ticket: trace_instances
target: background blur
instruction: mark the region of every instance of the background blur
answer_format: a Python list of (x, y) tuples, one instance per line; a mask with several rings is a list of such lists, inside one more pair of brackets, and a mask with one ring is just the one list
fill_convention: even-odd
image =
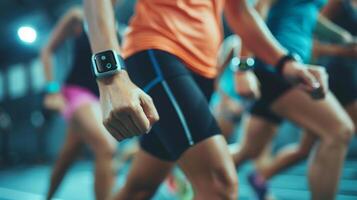
[[(0, 0), (0, 7), (0, 199), (8, 199), (28, 200), (42, 199), (46, 191), (52, 164), (56, 157), (64, 139), (64, 130), (66, 126), (63, 119), (57, 114), (45, 112), (42, 108), (42, 103), (44, 80), (43, 71), (38, 58), (40, 48), (47, 39), (48, 35), (58, 19), (71, 5), (80, 4), (80, 0)], [(74, 168), (66, 179), (57, 195), (58, 199), (93, 199), (92, 184), (93, 186), (92, 167), (90, 163), (91, 155), (85, 150), (81, 160)], [(305, 163), (302, 164), (277, 177), (273, 182), (273, 191), (282, 199), (308, 199), (308, 194), (305, 173)], [(339, 199), (357, 199), (357, 144), (355, 139), (349, 153), (349, 161), (345, 166)], [(56, 56), (62, 59), (56, 59), (56, 78), (61, 81), (65, 78), (72, 59), (71, 54), (73, 46), (70, 40), (61, 47)], [(276, 141), (274, 146), (274, 150), (287, 143), (296, 141), (299, 137), (298, 129), (289, 124), (285, 124), (282, 133)], [(127, 23), (133, 11), (134, 0), (122, 0), (119, 5), (117, 15), (120, 23)], [(174, 199), (174, 196), (167, 187), (163, 186), (155, 199)], [(240, 194), (243, 199), (248, 199), (249, 190), (244, 180), (241, 180)], [(127, 165), (118, 174), (118, 186), (124, 181)], [(251, 167), (247, 165), (241, 170), (240, 177)]]

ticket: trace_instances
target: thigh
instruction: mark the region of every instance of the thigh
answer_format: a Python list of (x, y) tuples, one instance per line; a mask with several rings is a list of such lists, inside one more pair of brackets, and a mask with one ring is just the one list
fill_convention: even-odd
[(63, 145), (62, 150), (64, 151), (68, 151), (73, 152), (79, 149), (81, 146), (83, 142), (83, 141), (78, 133), (78, 129), (79, 130), (76, 126), (71, 120), (67, 131), (66, 138)]
[(88, 144), (93, 150), (97, 150), (103, 148), (103, 144), (104, 146), (115, 150), (117, 143), (114, 137), (110, 135), (110, 134), (105, 128), (102, 123), (101, 111), (100, 108), (99, 103), (93, 103), (89, 103), (81, 106), (74, 112), (73, 120), (77, 123), (79, 128), (78, 133), (86, 144)]
[(178, 162), (183, 171), (190, 181), (195, 187), (206, 186), (211, 184), (214, 185), (217, 178), (222, 180), (226, 180), (230, 179), (235, 180), (237, 175), (233, 162), (232, 158), (229, 154), (227, 144), (225, 140), (222, 135), (217, 135), (204, 140), (197, 144), (193, 147), (187, 150), (181, 157)]
[(341, 126), (349, 125), (347, 126), (351, 127), (352, 122), (348, 115), (334, 96), (332, 93), (328, 93), (324, 99), (320, 100), (314, 100), (305, 92), (298, 88), (294, 88), (275, 101), (272, 106), (272, 110), (278, 114), (289, 119), (294, 122), (298, 124), (302, 127), (320, 136), (324, 136), (326, 134), (340, 130)]
[[(220, 133), (218, 126), (209, 108), (206, 97), (201, 88), (207, 86), (199, 83), (203, 82), (208, 83), (208, 81), (195, 81), (185, 65), (174, 56), (162, 51), (152, 50), (148, 50), (128, 58), (128, 69), (134, 80), (141, 88), (149, 88), (148, 93), (152, 97), (161, 119), (153, 126), (152, 132), (144, 136), (140, 143), (144, 150), (160, 159), (168, 161), (175, 161), (188, 149), (198, 143), (212, 136)], [(147, 73), (154, 73), (154, 84), (149, 80), (143, 80), (142, 76)], [(135, 67), (145, 60), (147, 69)], [(148, 83), (151, 87), (146, 87)], [(206, 95), (209, 96), (209, 91)]]
[(150, 191), (151, 195), (154, 194), (158, 187), (163, 181), (173, 168), (174, 164), (175, 163), (171, 162), (163, 161), (155, 157), (140, 149), (135, 156), (133, 161), (127, 178), (126, 185), (127, 192), (132, 192), (145, 190), (146, 191)]

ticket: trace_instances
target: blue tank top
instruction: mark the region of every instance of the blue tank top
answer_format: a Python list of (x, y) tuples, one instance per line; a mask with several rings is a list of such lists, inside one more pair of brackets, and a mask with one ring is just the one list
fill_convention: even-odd
[(327, 1), (325, 0), (277, 0), (270, 10), (267, 20), (267, 24), (269, 28), (273, 34), (282, 45), (290, 51), (299, 54), (306, 63), (310, 58), (312, 48), (313, 32), (315, 28), (318, 16), (321, 9)]

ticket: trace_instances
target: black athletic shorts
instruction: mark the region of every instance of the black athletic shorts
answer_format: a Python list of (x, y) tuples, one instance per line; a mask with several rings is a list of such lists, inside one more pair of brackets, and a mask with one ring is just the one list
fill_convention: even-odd
[(251, 114), (261, 117), (273, 123), (280, 124), (283, 120), (283, 118), (274, 113), (271, 109), (271, 105), (275, 100), (281, 96), (286, 92), (292, 88), (292, 85), (283, 77), (275, 72), (272, 67), (269, 67), (257, 59), (255, 67), (254, 72), (260, 82), (261, 97), (255, 102), (253, 104), (250, 111)]
[(339, 57), (328, 59), (328, 62), (325, 64), (327, 72), (329, 75), (329, 87), (332, 92), (343, 106), (347, 106), (357, 100), (357, 61), (352, 59), (340, 58)]
[(192, 146), (210, 137), (221, 133), (221, 132), (208, 106), (208, 101), (213, 91), (213, 79), (208, 79), (191, 72), (182, 61), (175, 56), (166, 52), (158, 50), (147, 50), (136, 53), (125, 60), (127, 70), (132, 81), (151, 96), (158, 111), (160, 119), (153, 127), (150, 133), (142, 136), (140, 142), (141, 146), (145, 151), (162, 160), (169, 161), (176, 161), (182, 154), (186, 150)]

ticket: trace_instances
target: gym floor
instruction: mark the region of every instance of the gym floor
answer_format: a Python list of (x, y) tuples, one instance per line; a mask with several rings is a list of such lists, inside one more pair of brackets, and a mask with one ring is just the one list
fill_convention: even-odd
[[(0, 200), (44, 200), (45, 195), (49, 184), (49, 179), (52, 168), (52, 164), (16, 164), (9, 167), (4, 167), (0, 168)], [(85, 153), (80, 160), (76, 162), (67, 175), (55, 196), (57, 200), (90, 200), (94, 199), (93, 184), (94, 186), (93, 171), (93, 162), (90, 161), (91, 156)], [(270, 183), (273, 195), (278, 200), (309, 200), (309, 195), (306, 173), (307, 173), (307, 162), (305, 161), (276, 176)], [(339, 194), (337, 200), (357, 200), (357, 138), (355, 138), (350, 145), (348, 158), (345, 164), (340, 184)], [(273, 146), (273, 152), (289, 143), (298, 141), (299, 135), (299, 131), (296, 127), (289, 123), (284, 123), (276, 137)], [(47, 130), (46, 144), (49, 144), (50, 150), (54, 151), (50, 157), (55, 159), (61, 146), (63, 138), (64, 125), (62, 120), (55, 121), (54, 126), (55, 131)], [(248, 163), (239, 169), (239, 192), (240, 200), (254, 200), (253, 194), (246, 180), (247, 175), (252, 172), (252, 164)], [(182, 193), (174, 192), (171, 186), (167, 180), (160, 188), (153, 200), (188, 200), (190, 195), (186, 195), (186, 199), (182, 197)], [(117, 191), (124, 182), (127, 174), (130, 167), (130, 163), (126, 163), (117, 173), (116, 185), (115, 190)], [(17, 145), (22, 147), (29, 145), (34, 137), (26, 138), (26, 134), (20, 135), (23, 141), (27, 141), (26, 145), (25, 144)], [(237, 127), (234, 141), (241, 141), (241, 130)], [(119, 151), (127, 145), (130, 145), (130, 140), (119, 145)], [(175, 170), (175, 173), (179, 178), (181, 173)], [(37, 154), (27, 154), (28, 157), (32, 157)]]
[[(0, 200), (42, 200), (46, 191), (51, 170), (51, 165), (36, 165), (32, 166), (26, 166), (0, 170)], [(89, 161), (78, 161), (75, 165), (69, 172), (56, 196), (56, 200), (77, 200), (84, 199), (89, 200), (94, 199), (93, 189), (92, 163)], [(305, 174), (306, 170), (306, 163), (301, 163), (273, 179), (271, 183), (273, 193), (276, 198), (282, 200), (305, 200), (309, 199), (309, 193), (307, 189), (307, 182)], [(356, 200), (357, 192), (357, 159), (348, 159), (345, 165), (342, 176), (338, 200)], [(239, 175), (240, 184), (239, 191), (241, 200), (246, 200), (253, 199), (245, 178), (252, 167), (248, 164), (241, 168)], [(173, 200), (178, 199), (176, 195), (169, 190), (167, 184), (163, 184), (157, 194), (153, 199), (156, 200)], [(126, 164), (117, 174), (117, 189), (122, 184), (125, 179), (130, 164)]]

